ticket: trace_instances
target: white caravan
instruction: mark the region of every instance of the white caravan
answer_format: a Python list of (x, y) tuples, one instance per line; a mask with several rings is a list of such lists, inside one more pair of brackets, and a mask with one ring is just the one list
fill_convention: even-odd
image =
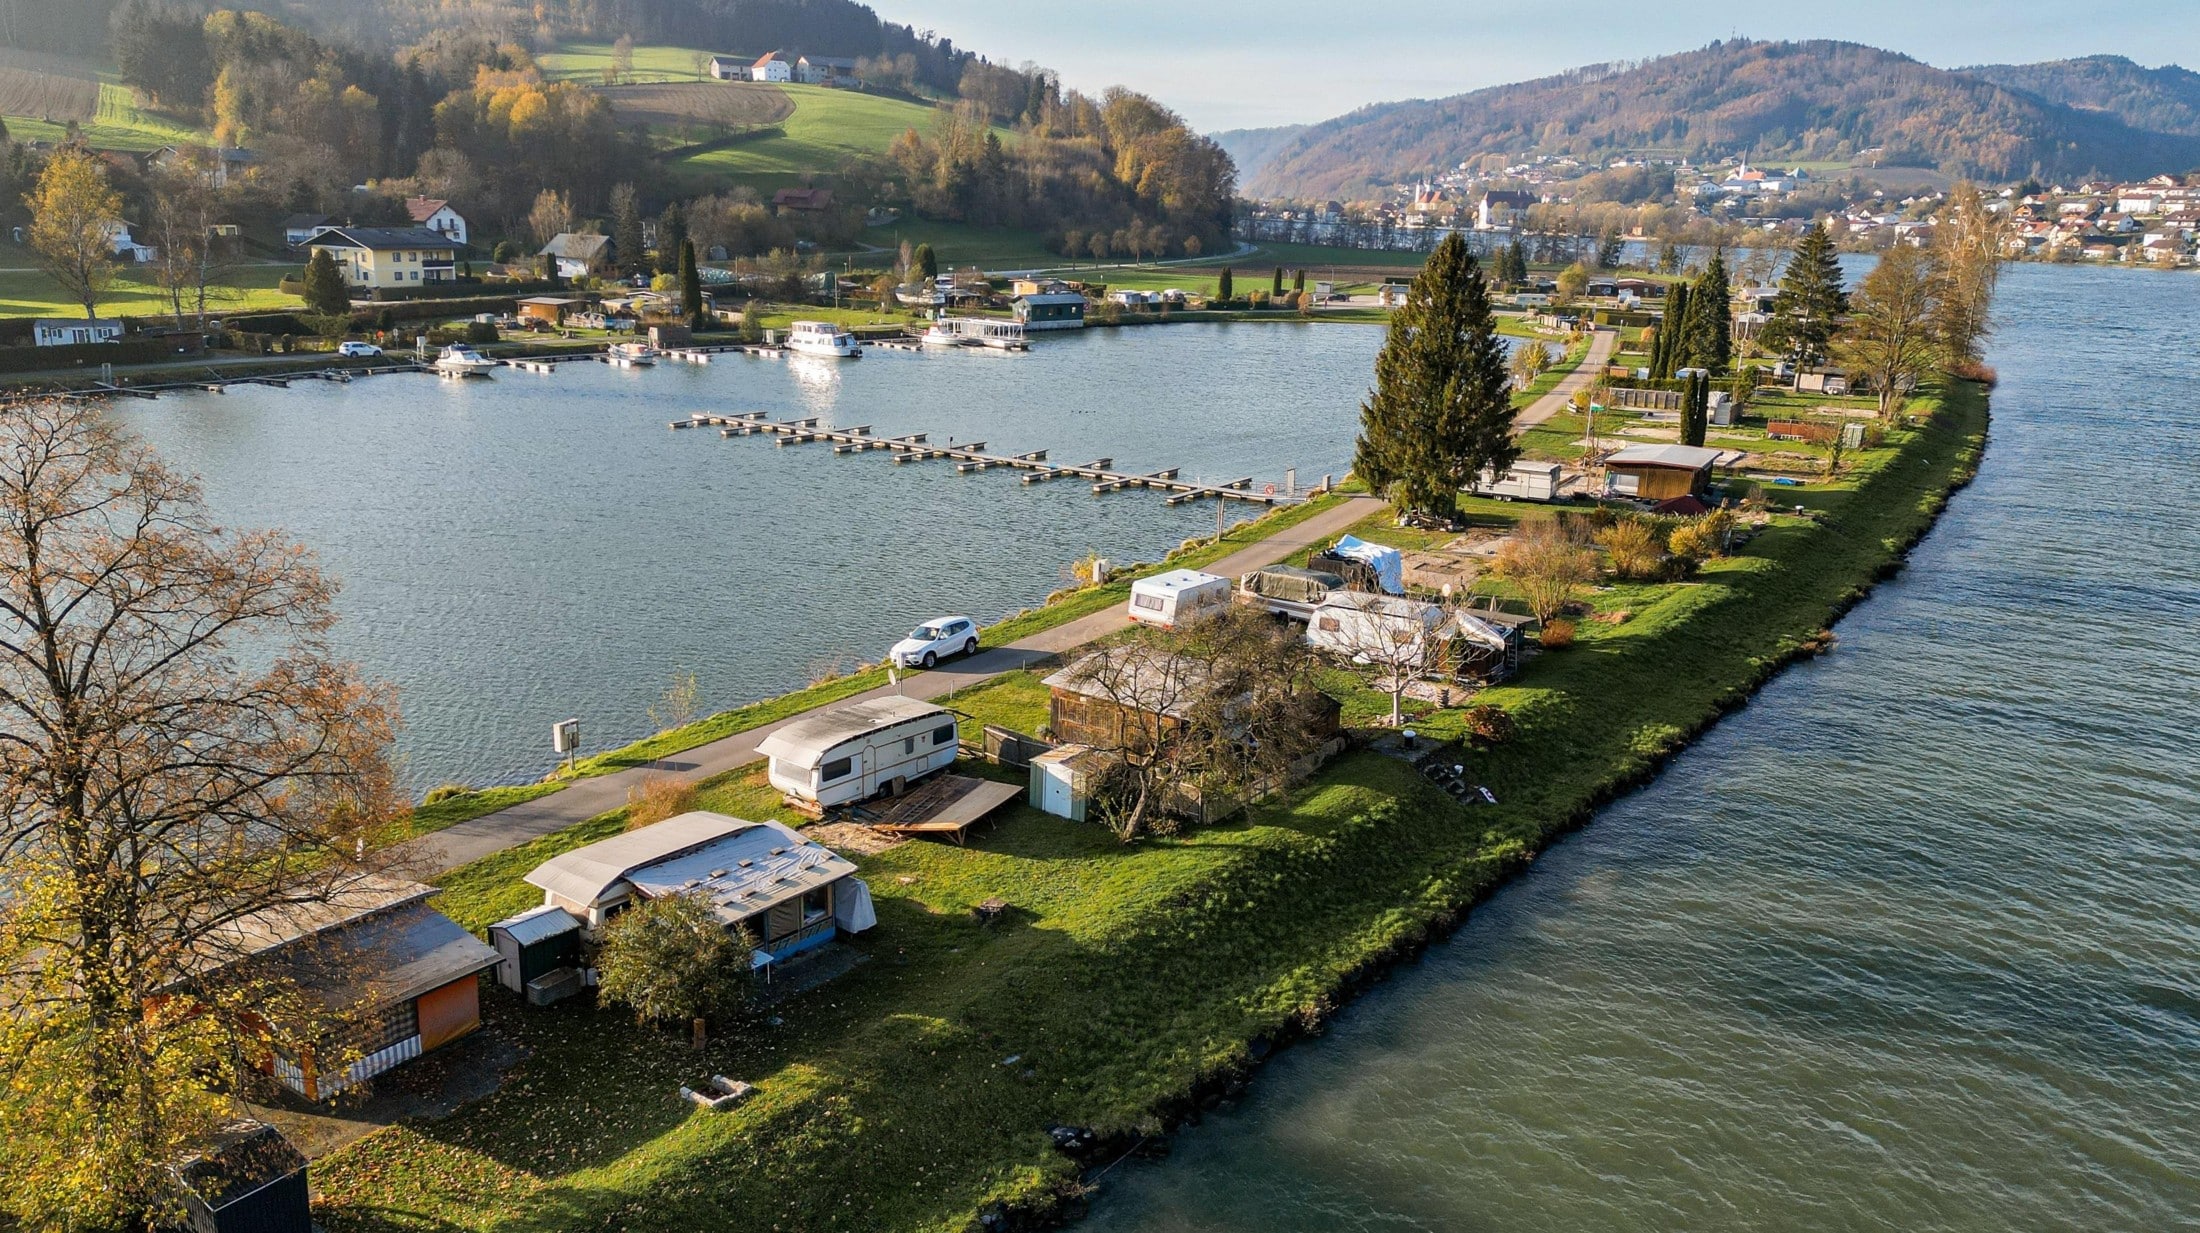
[(757, 748), (769, 761), (769, 783), (791, 797), (823, 807), (865, 800), (882, 793), (899, 794), (909, 783), (951, 766), (958, 753), (958, 735), (954, 714), (935, 704), (905, 697), (881, 697), (841, 705), (802, 716), (771, 733)]
[(1546, 502), (1558, 500), (1562, 481), (1560, 464), (1523, 461), (1514, 464), (1503, 477), (1497, 477), (1492, 470), (1485, 470), (1471, 491), (1474, 495), (1509, 500)]
[(1189, 569), (1178, 569), (1133, 582), (1127, 615), (1135, 622), (1166, 628), (1174, 628), (1214, 614), (1229, 605), (1234, 588), (1227, 578)]

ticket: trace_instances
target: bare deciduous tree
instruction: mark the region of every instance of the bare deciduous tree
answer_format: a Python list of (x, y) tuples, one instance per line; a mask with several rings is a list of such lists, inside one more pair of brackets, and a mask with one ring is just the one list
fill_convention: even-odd
[(235, 1057), (261, 1050), (285, 988), (233, 960), (252, 949), (237, 922), (272, 911), (330, 901), (374, 864), (396, 806), (387, 751), (396, 717), (392, 697), (328, 653), (332, 587), (302, 548), (276, 533), (227, 531), (206, 517), (194, 482), (173, 474), (90, 405), (20, 402), (0, 406), (0, 814), (0, 1070), (15, 1080), (0, 1086), (0, 1209), (30, 1229), (138, 1222), (168, 1203), (166, 1163), (229, 1107), (222, 1088)]
[(1936, 286), (1947, 285), (1928, 250), (1900, 244), (1883, 253), (1877, 265), (1862, 279), (1851, 299), (1850, 314), (1836, 338), (1833, 350), (1837, 362), (1855, 376), (1865, 379), (1876, 394), (1880, 418), (1892, 419), (1907, 392), (1935, 369), (1942, 355), (1933, 335)]
[(1494, 562), (1494, 572), (1520, 591), (1538, 621), (1547, 623), (1560, 615), (1578, 587), (1593, 582), (1597, 574), (1595, 554), (1581, 542), (1571, 525), (1555, 518), (1522, 521), (1499, 551)]

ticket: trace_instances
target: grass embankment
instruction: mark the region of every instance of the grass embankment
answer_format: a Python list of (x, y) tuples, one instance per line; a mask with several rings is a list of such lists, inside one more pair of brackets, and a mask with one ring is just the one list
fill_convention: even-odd
[[(0, 264), (17, 268), (0, 270), (0, 316), (81, 317), (84, 311), (47, 274), (30, 268), (37, 259), (27, 247), (0, 241)], [(218, 296), (210, 296), (212, 311), (218, 314), (250, 310), (296, 309), (301, 306), (298, 297), (281, 293), (276, 285), (287, 274), (296, 273), (295, 265), (247, 265), (236, 270)], [(149, 268), (123, 266), (99, 303), (100, 317), (166, 317), (171, 310), (165, 293), (153, 281)]]
[[(1975, 464), (1986, 424), (1983, 391), (1963, 386), (1877, 465), (1817, 494), (1831, 520), (1785, 522), (1625, 622), (1537, 660), (1516, 683), (1481, 695), (1513, 712), (1519, 736), (1473, 763), (1502, 804), (1466, 810), (1431, 790), (1402, 765), (1368, 753), (1343, 758), (1291, 802), (1265, 807), (1244, 822), (1122, 848), (1101, 829), (1015, 810), (966, 848), (915, 842), (857, 860), (878, 902), (880, 926), (853, 944), (869, 962), (776, 1010), (783, 1022), (729, 1033), (702, 1052), (611, 1012), (575, 1007), (525, 1012), (503, 995), (489, 998), (491, 1024), (530, 1052), (498, 1094), (443, 1121), (392, 1126), (317, 1164), (322, 1220), (331, 1230), (772, 1227), (787, 1229), (966, 1230), (974, 1214), (997, 1206), (1050, 1208), (1078, 1169), (1052, 1149), (1043, 1128), (1060, 1121), (1126, 1134), (1158, 1132), (1246, 1073), (1273, 1045), (1322, 1020), (1364, 977), (1441, 933), (1552, 837), (1576, 825), (1762, 682), (1897, 561)], [(534, 897), (512, 883), (530, 861), (612, 829), (615, 815), (456, 872), (443, 905), (473, 925)], [(759, 1095), (731, 1114), (699, 1114), (673, 1099), (672, 1087), (717, 1072), (760, 1083)], [(980, 928), (966, 909), (995, 895), (1012, 905), (1006, 923)], [(705, 795), (706, 806), (754, 799), (754, 790), (733, 781)], [(1031, 705), (1000, 684), (1004, 714)]]
[[(1172, 553), (1164, 563), (1123, 568), (1107, 585), (1082, 588), (1038, 608), (1014, 614), (981, 630), (981, 647), (999, 647), (1127, 602), (1131, 582), (1160, 568), (1198, 568), (1287, 529), (1331, 507), (1343, 498), (1330, 496), (1287, 506), (1229, 528), (1219, 539), (1210, 537), (1187, 549)], [(885, 667), (876, 665), (784, 695), (747, 704), (579, 761), (574, 774), (583, 777), (612, 773), (641, 765), (888, 684)]]

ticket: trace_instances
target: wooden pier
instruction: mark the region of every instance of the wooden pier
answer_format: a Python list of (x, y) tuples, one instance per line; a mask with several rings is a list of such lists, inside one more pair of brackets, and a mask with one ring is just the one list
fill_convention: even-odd
[(945, 445), (932, 444), (925, 432), (883, 439), (873, 434), (870, 424), (841, 429), (821, 428), (818, 415), (773, 421), (764, 411), (727, 414), (696, 413), (668, 424), (672, 430), (718, 426), (721, 437), (771, 435), (778, 447), (827, 442), (835, 455), (884, 450), (896, 464), (942, 460), (952, 462), (960, 475), (1000, 469), (1018, 471), (1025, 485), (1067, 478), (1087, 481), (1095, 495), (1135, 489), (1165, 492), (1171, 505), (1207, 499), (1266, 505), (1294, 503), (1299, 497), (1275, 492), (1273, 486), (1255, 492), (1250, 476), (1217, 485), (1183, 480), (1180, 467), (1139, 474), (1114, 471), (1112, 458), (1100, 458), (1078, 466), (1049, 463), (1045, 449), (1010, 455), (988, 453), (984, 441)]

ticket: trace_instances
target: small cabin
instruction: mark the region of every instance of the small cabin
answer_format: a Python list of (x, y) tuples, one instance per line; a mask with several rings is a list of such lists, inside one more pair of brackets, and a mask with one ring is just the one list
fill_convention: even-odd
[(518, 299), (515, 314), (520, 321), (537, 321), (553, 327), (561, 326), (568, 315), (586, 306), (587, 300), (571, 297), (536, 296)]
[(1607, 457), (1605, 491), (1610, 495), (1657, 501), (1684, 495), (1704, 495), (1721, 452), (1708, 448), (1675, 444), (1630, 446)]
[(80, 319), (38, 319), (33, 326), (33, 343), (42, 347), (118, 342), (126, 331), (122, 322), (114, 320)]
[(754, 822), (708, 811), (694, 811), (566, 852), (534, 868), (524, 880), (544, 891), (545, 906), (569, 912), (593, 933), (618, 914), (639, 903), (671, 895), (705, 895), (726, 928), (746, 928), (757, 941), (752, 963), (760, 968), (828, 943), (841, 932), (858, 933), (877, 924), (869, 890), (847, 858), (775, 821)]
[(797, 802), (823, 807), (865, 800), (884, 793), (898, 796), (909, 784), (950, 766), (960, 751), (955, 716), (941, 706), (913, 698), (891, 696), (860, 700), (808, 713), (777, 728), (757, 748), (769, 761), (768, 782)]
[(1049, 727), (1057, 741), (1104, 750), (1149, 754), (1185, 725), (1192, 710), (1210, 693), (1210, 674), (1200, 662), (1143, 645), (1127, 644), (1090, 653), (1041, 681), (1049, 690)]
[(1077, 329), (1084, 327), (1087, 301), (1082, 294), (1064, 291), (1027, 294), (1019, 297), (1014, 301), (1015, 318), (1029, 330)]
[(176, 1228), (195, 1233), (310, 1233), (314, 1226), (311, 1213), (306, 1159), (275, 1126), (256, 1120), (241, 1120), (220, 1126), (199, 1148), (177, 1162), (171, 1170), (181, 1196), (183, 1221)]
[(1189, 569), (1178, 569), (1133, 582), (1126, 612), (1133, 622), (1167, 628), (1174, 628), (1220, 612), (1231, 601), (1232, 587), (1227, 578)]

